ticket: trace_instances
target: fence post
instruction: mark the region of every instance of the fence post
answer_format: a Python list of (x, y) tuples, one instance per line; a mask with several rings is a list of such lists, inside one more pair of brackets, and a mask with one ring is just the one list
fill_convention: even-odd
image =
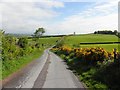
[(114, 53), (113, 51), (114, 55), (114, 62), (116, 62), (117, 58), (117, 54), (116, 50), (118, 49), (114, 48)]

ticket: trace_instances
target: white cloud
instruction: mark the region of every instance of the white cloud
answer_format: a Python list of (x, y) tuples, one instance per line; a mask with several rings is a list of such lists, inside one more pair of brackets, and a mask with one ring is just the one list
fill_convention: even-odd
[[(56, 17), (59, 13), (56, 12), (52, 10), (52, 7), (63, 7), (64, 5), (63, 3), (55, 2), (47, 3), (43, 2), (39, 3), (30, 3), (32, 2), (27, 3), (29, 2), (25, 3), (27, 2), (21, 3), (11, 3), (7, 2), (2, 4), (3, 5), (2, 9), (3, 7), (3, 13), (2, 11), (3, 19), (3, 29), (7, 31), (5, 32), (20, 33), (18, 32), (29, 33), (34, 31), (31, 31), (40, 26), (46, 26), (48, 22), (49, 23), (52, 18)], [(48, 8), (45, 8), (46, 7)]]
[(65, 34), (69, 33), (73, 33), (74, 31), (78, 33), (91, 33), (95, 31), (96, 30), (116, 30), (118, 25), (116, 22), (118, 22), (117, 19), (117, 14), (110, 14), (112, 15), (102, 16), (101, 18), (101, 16), (90, 18), (84, 18), (79, 16), (73, 17), (75, 18), (70, 18), (60, 24), (58, 25), (60, 26), (58, 26), (61, 31), (62, 29), (61, 33), (64, 32), (65, 32)]
[(50, 8), (55, 7), (56, 8), (60, 7), (64, 7), (64, 4), (62, 2), (56, 1), (51, 1), (53, 0), (50, 1), (49, 0), (40, 2), (41, 3), (45, 6), (43, 7)]
[(48, 8), (55, 7), (64, 7), (64, 4), (62, 2), (53, 0), (2, 0), (0, 1), (4, 3), (5, 2), (13, 2), (11, 3), (18, 2), (23, 2), (21, 3), (26, 2), (37, 2), (41, 4), (43, 6)]
[(66, 18), (65, 19), (64, 21), (60, 22), (55, 25), (53, 25), (53, 28), (58, 29), (59, 29), (59, 33), (64, 33), (64, 34), (76, 32), (79, 33), (92, 33), (96, 30), (118, 30), (118, 18), (117, 7), (117, 3), (115, 2), (108, 2), (106, 3), (101, 3), (103, 4), (99, 3), (98, 5), (98, 3), (93, 7), (91, 8), (93, 9), (89, 9), (80, 13), (70, 16)]
[[(95, 30), (104, 29), (111, 29), (113, 30), (118, 29), (118, 23), (117, 6), (117, 2), (113, 2), (114, 1), (110, 0), (112, 2), (99, 3), (97, 1), (97, 3), (86, 10), (77, 14), (73, 15), (70, 16), (63, 19), (64, 18), (60, 18), (63, 20), (58, 21), (57, 20), (55, 24), (53, 21), (54, 21), (55, 17), (60, 16), (58, 11), (57, 13), (53, 8), (62, 8), (64, 7), (64, 3), (59, 1), (52, 1), (54, 0), (48, 1), (50, 0), (43, 1), (36, 3), (34, 2), (33, 4), (33, 0), (29, 0), (31, 1), (28, 4), (27, 0), (23, 2), (19, 3), (10, 3), (9, 0), (4, 0), (3, 7), (3, 29), (7, 30), (6, 31), (6, 32), (19, 33), (33, 33), (35, 29), (41, 26), (46, 28), (47, 32), (47, 34), (66, 34), (75, 32), (79, 33), (83, 33), (94, 32)], [(15, 0), (11, 0), (13, 1)], [(19, 0), (21, 1), (23, 0)], [(63, 13), (65, 13), (64, 11)]]

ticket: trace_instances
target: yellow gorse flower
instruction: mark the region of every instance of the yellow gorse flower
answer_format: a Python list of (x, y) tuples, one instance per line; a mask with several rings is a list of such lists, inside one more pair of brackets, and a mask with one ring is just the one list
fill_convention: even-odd
[(83, 58), (87, 60), (92, 60), (99, 61), (104, 59), (113, 58), (113, 53), (108, 52), (104, 49), (100, 47), (86, 48), (72, 48), (68, 46), (64, 45), (64, 46), (57, 48), (53, 48), (53, 50), (59, 50), (63, 52), (68, 54), (73, 53), (74, 55), (74, 57), (81, 58)]

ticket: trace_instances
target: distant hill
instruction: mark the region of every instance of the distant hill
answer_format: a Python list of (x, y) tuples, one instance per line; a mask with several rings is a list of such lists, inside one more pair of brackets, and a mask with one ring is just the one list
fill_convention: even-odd
[(9, 33), (5, 33), (5, 35), (9, 35), (17, 37), (31, 37), (31, 34), (17, 34)]

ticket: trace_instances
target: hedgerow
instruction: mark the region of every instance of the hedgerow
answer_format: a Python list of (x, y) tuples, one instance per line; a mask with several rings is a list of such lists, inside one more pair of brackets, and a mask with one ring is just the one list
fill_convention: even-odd
[[(51, 49), (52, 51), (58, 55), (63, 59), (65, 60), (69, 67), (69, 69), (73, 70), (75, 73), (80, 79), (80, 80), (84, 82), (89, 89), (105, 89), (118, 90), (120, 87), (120, 80), (119, 82), (120, 74), (119, 72), (120, 68), (120, 62), (119, 62), (114, 61), (114, 56), (113, 52), (108, 52), (103, 48), (98, 47), (90, 48), (73, 48), (66, 46), (62, 45), (64, 46), (59, 47), (55, 47)], [(119, 60), (119, 52), (117, 56), (117, 61)]]
[(38, 47), (39, 45), (38, 44), (40, 43), (37, 43), (38, 46), (36, 47), (36, 43), (32, 44), (28, 43), (28, 39), (26, 37), (18, 38), (17, 38), (13, 36), (7, 35), (3, 35), (2, 40), (2, 59), (3, 61), (8, 60), (10, 60), (18, 58), (22, 56), (29, 55), (31, 53), (36, 50), (40, 50), (40, 47)]
[(58, 48), (53, 48), (52, 50), (56, 53), (60, 55), (61, 54), (62, 54), (70, 58), (76, 59), (78, 62), (83, 62), (87, 64), (95, 65), (99, 62), (101, 62), (101, 63), (105, 61), (103, 60), (112, 60), (114, 55), (112, 54), (114, 53), (108, 52), (104, 49), (99, 47), (89, 48), (72, 48), (67, 46), (63, 46)]
[[(6, 35), (3, 33), (1, 33), (2, 39), (1, 38), (2, 45), (1, 49), (0, 51), (1, 51), (2, 67), (2, 78), (0, 78), (0, 79), (4, 79), (6, 77), (10, 74), (21, 68), (25, 63), (26, 65), (29, 61), (33, 61), (30, 59), (33, 59), (39, 56), (43, 51), (44, 50), (40, 48), (42, 47), (36, 47), (36, 43), (39, 44), (41, 43), (34, 42), (29, 40), (25, 37), (18, 38), (14, 36), (8, 35), (6, 33)], [(26, 61), (23, 60), (25, 59)], [(32, 56), (29, 56), (30, 55)]]

